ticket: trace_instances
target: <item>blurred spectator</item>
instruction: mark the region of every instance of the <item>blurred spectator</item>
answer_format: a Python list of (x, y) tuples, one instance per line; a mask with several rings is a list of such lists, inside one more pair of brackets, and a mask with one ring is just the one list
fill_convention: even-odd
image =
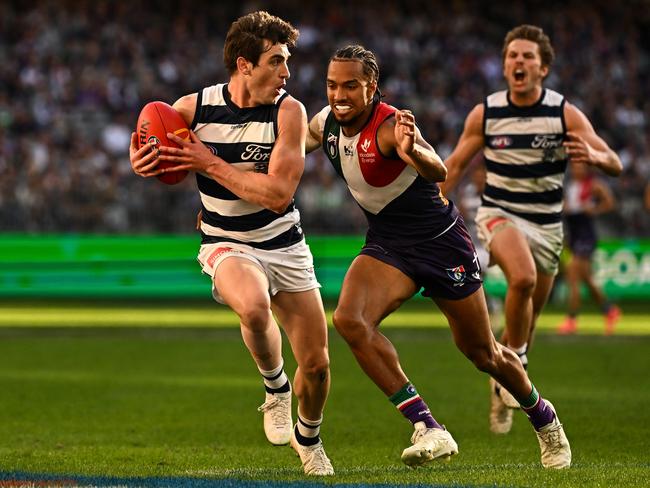
[[(329, 54), (347, 43), (358, 42), (377, 52), (382, 69), (380, 85), (388, 103), (413, 108), (422, 132), (445, 157), (461, 131), (461, 124), (476, 100), (502, 87), (500, 52), (503, 34), (522, 22), (539, 24), (549, 33), (556, 51), (572, 53), (558, 60), (546, 85), (563, 93), (591, 118), (600, 133), (625, 162), (625, 175), (611, 185), (620, 203), (617, 213), (599, 223), (601, 236), (650, 236), (650, 222), (643, 210), (644, 182), (650, 177), (650, 9), (646, 0), (633, 0), (620, 4), (599, 0), (591, 2), (482, 2), (478, 0), (390, 2), (386, 0), (323, 3), (283, 0), (213, 3), (191, 0), (125, 2), (117, 0), (59, 2), (52, 0), (6, 0), (0, 3), (0, 144), (0, 230), (30, 232), (192, 232), (198, 204), (190, 178), (175, 187), (132, 176), (128, 159), (128, 137), (144, 104), (152, 100), (172, 101), (226, 76), (222, 63), (222, 39), (231, 21), (247, 11), (264, 8), (291, 21), (302, 33), (290, 63), (289, 92), (304, 103), (310, 116), (325, 105), (325, 72)], [(322, 159), (310, 154), (297, 198), (307, 232), (359, 233), (365, 228), (359, 210), (342, 197), (346, 189)], [(150, 201), (166, 200), (153, 221)]]

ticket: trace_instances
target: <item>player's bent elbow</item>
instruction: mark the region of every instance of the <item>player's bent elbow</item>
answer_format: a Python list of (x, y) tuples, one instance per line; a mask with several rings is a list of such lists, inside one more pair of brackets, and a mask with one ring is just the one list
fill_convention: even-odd
[(282, 214), (287, 208), (290, 204), (292, 200), (292, 196), (288, 198), (281, 198), (273, 199), (266, 207), (273, 212), (278, 214)]

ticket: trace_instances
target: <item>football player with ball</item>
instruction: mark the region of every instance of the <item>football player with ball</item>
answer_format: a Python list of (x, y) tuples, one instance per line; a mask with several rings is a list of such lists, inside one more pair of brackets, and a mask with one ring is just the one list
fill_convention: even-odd
[[(262, 376), (267, 396), (260, 409), (264, 414), (264, 428), (268, 440), (275, 446), (290, 443), (300, 457), (307, 475), (333, 475), (334, 471), (323, 447), (319, 434), (323, 411), (330, 384), (326, 319), (309, 249), (306, 244), (293, 198), (304, 168), (307, 121), (304, 106), (284, 90), (289, 75), (288, 59), (299, 34), (290, 24), (261, 10), (241, 17), (231, 25), (224, 44), (224, 63), (230, 75), (229, 82), (213, 85), (181, 98), (172, 105), (191, 130), (188, 139), (169, 133), (165, 135), (173, 144), (167, 145), (146, 139), (141, 147), (136, 132), (132, 136), (130, 158), (134, 173), (144, 177), (167, 175), (187, 171), (195, 172), (202, 205), (200, 226), (202, 241), (198, 256), (203, 271), (212, 278), (214, 299), (227, 305), (239, 316), (242, 336)], [(298, 365), (292, 386), (283, 368), (281, 336), (275, 317), (285, 330)], [(292, 389), (298, 399), (297, 420), (294, 428), (291, 413)]]

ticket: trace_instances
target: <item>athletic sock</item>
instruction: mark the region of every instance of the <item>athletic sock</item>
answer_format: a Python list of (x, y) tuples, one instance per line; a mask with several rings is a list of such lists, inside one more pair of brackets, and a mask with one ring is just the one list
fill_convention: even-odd
[(294, 429), (295, 437), (299, 444), (306, 446), (316, 445), (320, 440), (319, 434), (322, 421), (322, 417), (317, 420), (309, 420), (304, 417), (298, 411), (298, 419)]
[(545, 400), (538, 393), (534, 385), (532, 385), (532, 390), (530, 394), (527, 398), (520, 401), (520, 404), (524, 412), (528, 417), (530, 422), (537, 431), (552, 422), (556, 416), (554, 412)]
[(265, 388), (267, 392), (272, 394), (283, 393), (291, 391), (291, 386), (288, 377), (283, 369), (283, 362), (281, 362), (279, 366), (271, 370), (265, 371), (258, 367), (260, 372), (263, 377)]
[(527, 344), (524, 344), (524, 345), (518, 348), (513, 347), (509, 346), (507, 347), (517, 354), (525, 370), (527, 370), (528, 363), (527, 352)]
[(443, 428), (432, 416), (428, 407), (417, 392), (416, 388), (411, 383), (407, 383), (396, 393), (388, 398), (408, 420), (414, 425), (419, 422), (423, 422), (427, 428)]

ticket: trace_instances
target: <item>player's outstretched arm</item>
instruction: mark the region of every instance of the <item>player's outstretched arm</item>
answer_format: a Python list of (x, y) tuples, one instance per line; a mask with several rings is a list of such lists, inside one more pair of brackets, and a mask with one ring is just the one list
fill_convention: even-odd
[(410, 110), (398, 110), (393, 118), (387, 119), (380, 128), (378, 134), (379, 146), (384, 154), (389, 154), (395, 151), (402, 160), (411, 166), (423, 177), (429, 181), (441, 182), (445, 180), (447, 172), (444, 164), (433, 148), (422, 136), (415, 123), (415, 118)]
[(596, 132), (588, 119), (578, 108), (566, 102), (564, 110), (565, 119), (569, 140), (564, 142), (564, 146), (571, 161), (595, 166), (609, 176), (619, 176), (622, 171), (622, 164), (618, 156)]
[(468, 165), (477, 153), (484, 145), (483, 126), (484, 108), (483, 104), (477, 104), (468, 115), (465, 121), (464, 129), (455, 148), (445, 162), (448, 171), (448, 175), (446, 181), (440, 185), (442, 193), (449, 194), (458, 184)]

